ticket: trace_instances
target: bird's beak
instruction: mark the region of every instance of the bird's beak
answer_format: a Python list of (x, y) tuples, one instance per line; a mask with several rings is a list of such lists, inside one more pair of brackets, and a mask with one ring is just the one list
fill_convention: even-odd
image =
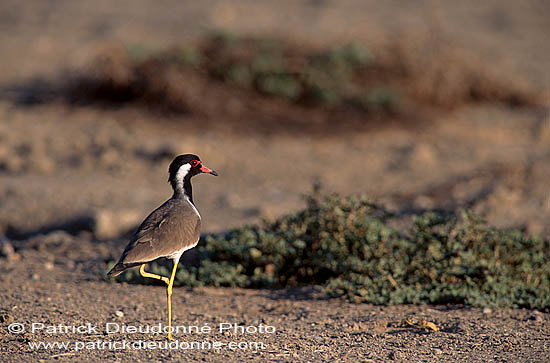
[(204, 173), (208, 173), (215, 176), (218, 176), (217, 172), (214, 171), (210, 169), (203, 165), (200, 168), (200, 170)]

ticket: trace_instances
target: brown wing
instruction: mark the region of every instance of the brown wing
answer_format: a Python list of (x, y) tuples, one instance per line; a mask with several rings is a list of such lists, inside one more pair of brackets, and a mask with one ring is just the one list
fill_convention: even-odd
[(168, 201), (149, 215), (143, 222), (126, 248), (119, 262), (123, 264), (142, 263), (148, 262), (156, 259), (160, 257), (165, 257), (177, 252), (191, 247), (197, 243), (200, 237), (200, 228), (201, 224), (200, 217), (193, 206), (185, 200), (172, 200)]

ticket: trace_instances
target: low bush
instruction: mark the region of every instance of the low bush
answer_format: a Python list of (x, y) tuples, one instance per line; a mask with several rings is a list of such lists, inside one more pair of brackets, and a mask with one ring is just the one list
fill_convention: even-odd
[(416, 114), (419, 106), (450, 108), (473, 102), (500, 102), (516, 106), (531, 106), (540, 104), (539, 93), (531, 85), (501, 74), (481, 65), (476, 59), (453, 48), (433, 57), (398, 44), (388, 49), (379, 49), (375, 52), (357, 42), (322, 48), (280, 39), (260, 37), (240, 37), (221, 32), (204, 37), (192, 46), (182, 45), (163, 50), (153, 50), (139, 45), (110, 49), (99, 55), (85, 72), (78, 71), (65, 89), (66, 97), (73, 103), (103, 102), (109, 104), (140, 103), (170, 112), (197, 112), (211, 109), (215, 103), (211, 99), (221, 98), (221, 104), (226, 97), (215, 92), (243, 92), (241, 96), (285, 99), (290, 104), (322, 108), (326, 110), (348, 110), (394, 116), (412, 104)]
[[(302, 210), (263, 224), (242, 227), (220, 235), (205, 235), (197, 247), (201, 262), (196, 266), (189, 265), (179, 268), (175, 284), (191, 286), (203, 285), (269, 288), (310, 284), (322, 284), (330, 296), (343, 296), (354, 302), (364, 302), (376, 304), (435, 304), (456, 303), (477, 306), (493, 306), (550, 309), (550, 242), (536, 237), (530, 237), (518, 230), (507, 230), (491, 227), (470, 212), (464, 212), (458, 217), (446, 217), (433, 212), (413, 216), (407, 228), (400, 232), (392, 226), (398, 218), (364, 197), (321, 196), (314, 194), (307, 197), (307, 206)], [(122, 278), (133, 282), (137, 277), (137, 271), (130, 271)], [(153, 269), (167, 276), (168, 270), (164, 267), (153, 263)]]

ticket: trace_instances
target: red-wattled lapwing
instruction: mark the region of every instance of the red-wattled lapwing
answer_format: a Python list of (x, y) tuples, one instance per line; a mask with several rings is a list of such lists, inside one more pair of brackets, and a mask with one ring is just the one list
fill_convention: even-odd
[[(193, 202), (191, 180), (193, 176), (202, 173), (209, 173), (217, 177), (217, 173), (202, 165), (198, 156), (190, 154), (178, 155), (169, 166), (169, 181), (174, 191), (173, 196), (148, 216), (142, 223), (128, 244), (117, 264), (108, 272), (108, 276), (115, 276), (127, 269), (140, 265), (140, 274), (144, 277), (153, 278), (164, 281), (167, 285), (167, 297), (169, 330), (168, 339), (173, 340), (171, 332), (171, 296), (174, 279), (180, 257), (187, 250), (196, 246), (200, 237), (201, 217)], [(173, 270), (169, 278), (144, 271), (145, 265), (161, 257), (173, 259)]]

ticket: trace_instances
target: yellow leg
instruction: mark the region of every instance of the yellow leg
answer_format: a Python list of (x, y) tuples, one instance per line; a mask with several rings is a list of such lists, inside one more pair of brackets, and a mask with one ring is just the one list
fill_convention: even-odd
[(154, 278), (160, 280), (161, 280), (167, 284), (169, 284), (169, 279), (166, 277), (162, 276), (147, 272), (144, 269), (146, 264), (142, 264), (140, 268), (140, 273), (143, 277)]
[(174, 264), (172, 272), (170, 279), (168, 283), (167, 292), (168, 316), (169, 328), (168, 339), (173, 341), (175, 339), (172, 337), (171, 330), (171, 301), (172, 289), (175, 276), (177, 268), (178, 262), (174, 260)]

